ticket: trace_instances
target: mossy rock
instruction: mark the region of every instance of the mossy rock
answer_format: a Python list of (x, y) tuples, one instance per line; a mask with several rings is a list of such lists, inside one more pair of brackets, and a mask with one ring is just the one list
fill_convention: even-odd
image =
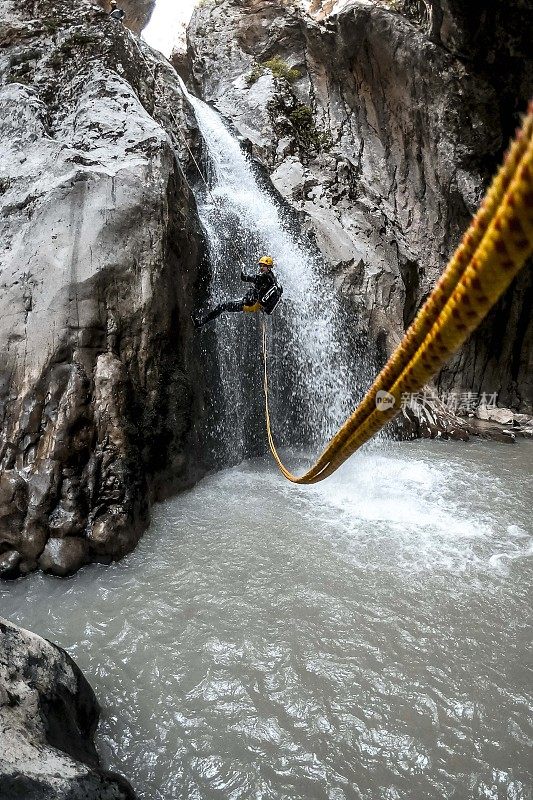
[(268, 60), (254, 65), (248, 77), (248, 82), (251, 86), (254, 83), (268, 70), (277, 78), (293, 82), (301, 77), (301, 72), (297, 69), (288, 65), (284, 60), (277, 56)]

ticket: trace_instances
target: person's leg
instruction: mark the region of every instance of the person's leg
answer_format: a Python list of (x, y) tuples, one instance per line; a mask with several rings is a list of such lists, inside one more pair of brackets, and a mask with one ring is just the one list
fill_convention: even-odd
[(232, 300), (222, 302), (204, 316), (198, 316), (193, 319), (195, 326), (199, 328), (214, 319), (224, 312), (239, 312), (243, 311), (244, 299)]

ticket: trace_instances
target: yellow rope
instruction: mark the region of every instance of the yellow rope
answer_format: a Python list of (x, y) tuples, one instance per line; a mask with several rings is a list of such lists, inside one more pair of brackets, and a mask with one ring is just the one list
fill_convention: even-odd
[[(293, 475), (283, 464), (277, 452), (272, 434), (268, 398), (266, 325), (263, 329), (264, 382), (267, 435), (271, 451), (281, 472), (290, 481), (301, 484), (318, 482), (329, 476), (351, 455), (399, 413), (402, 394), (417, 392), (438, 371), (476, 328), (525, 264), (533, 249), (533, 103), (522, 126), (472, 223), (433, 291), (393, 354), (357, 408), (333, 437), (313, 466), (300, 477)], [(376, 408), (377, 391), (388, 391), (394, 398), (394, 405), (385, 411)]]

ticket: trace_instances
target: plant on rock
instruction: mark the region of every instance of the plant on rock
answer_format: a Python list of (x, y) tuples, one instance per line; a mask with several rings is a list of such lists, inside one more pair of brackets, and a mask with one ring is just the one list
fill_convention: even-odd
[(286, 80), (290, 82), (294, 81), (301, 77), (301, 73), (296, 67), (290, 67), (280, 56), (276, 56), (268, 60), (254, 65), (248, 77), (248, 82), (251, 86), (254, 83), (268, 70), (277, 78)]
[(331, 136), (328, 132), (318, 131), (316, 127), (312, 110), (307, 104), (299, 104), (289, 115), (289, 119), (293, 126), (298, 143), (301, 148), (307, 151), (319, 151), (331, 146)]

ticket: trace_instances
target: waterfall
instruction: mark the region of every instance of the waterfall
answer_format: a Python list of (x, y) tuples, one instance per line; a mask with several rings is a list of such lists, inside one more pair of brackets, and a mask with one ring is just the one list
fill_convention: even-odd
[[(198, 180), (195, 190), (199, 214), (207, 239), (211, 268), (210, 304), (214, 305), (222, 299), (243, 297), (249, 285), (240, 281), (241, 267), (249, 273), (255, 272), (260, 255), (272, 255), (276, 274), (284, 289), (283, 301), (268, 322), (268, 343), (272, 412), (276, 439), (282, 446), (302, 450), (323, 446), (352, 408), (357, 391), (353, 351), (347, 359), (346, 327), (333, 283), (311, 241), (300, 232), (296, 213), (285, 205), (218, 113), (205, 103), (187, 93), (203, 140), (205, 166), (209, 190)], [(226, 447), (226, 462), (240, 460), (255, 451), (250, 445), (259, 424), (263, 450), (264, 446), (260, 351), (260, 314), (227, 314), (216, 320), (202, 336), (215, 336), (214, 347), (205, 347), (204, 356), (216, 357), (220, 391), (214, 392), (213, 405), (217, 439)]]

